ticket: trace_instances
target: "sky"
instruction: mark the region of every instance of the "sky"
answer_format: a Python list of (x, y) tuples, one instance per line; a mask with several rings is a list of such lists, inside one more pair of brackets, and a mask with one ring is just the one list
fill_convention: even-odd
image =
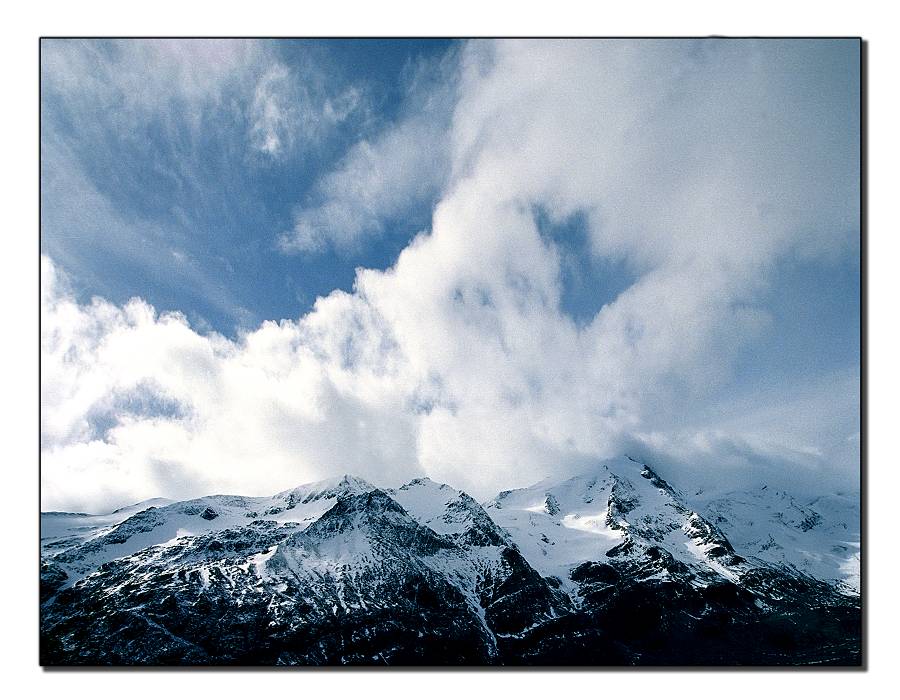
[(98, 512), (150, 497), (186, 498), (211, 493), (264, 494), (350, 472), (387, 487), (424, 474), (482, 498), (550, 476), (567, 477), (624, 452), (646, 460), (683, 489), (728, 490), (772, 482), (802, 494), (858, 489), (860, 425), (860, 196), (859, 43), (852, 40), (616, 40), (553, 41), (337, 40), (43, 40), (41, 46), (41, 508)]

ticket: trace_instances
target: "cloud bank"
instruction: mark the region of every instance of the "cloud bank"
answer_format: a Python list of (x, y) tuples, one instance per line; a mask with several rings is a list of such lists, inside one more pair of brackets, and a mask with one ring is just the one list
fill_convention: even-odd
[[(448, 127), (435, 136), (434, 153), (447, 153), (446, 172), (430, 229), (415, 238), (389, 270), (359, 269), (352, 293), (334, 291), (298, 320), (266, 323), (234, 340), (195, 332), (180, 315), (158, 315), (145, 302), (76, 304), (49, 258), (44, 260), (42, 331), (42, 508), (94, 509), (154, 495), (185, 496), (209, 492), (265, 493), (345, 471), (387, 484), (424, 473), (485, 497), (500, 488), (572, 471), (624, 449), (671, 455), (672, 463), (704, 466), (684, 474), (716, 482), (719, 473), (777, 475), (808, 484), (826, 477), (854, 485), (859, 458), (849, 427), (859, 420), (853, 400), (835, 419), (822, 411), (844, 387), (859, 387), (853, 372), (805, 401), (772, 432), (763, 418), (699, 425), (691, 417), (728, 382), (734, 354), (767, 331), (768, 313), (760, 302), (777, 261), (854, 255), (859, 233), (858, 62), (850, 46), (843, 55), (815, 42), (613, 41), (470, 42), (458, 55), (458, 83)], [(414, 164), (430, 152), (405, 120), (367, 147), (359, 146), (330, 177), (332, 197), (299, 218), (287, 247), (314, 248), (319, 217), (338, 222), (348, 241), (375, 228), (422, 179), (419, 168), (398, 157), (415, 141)], [(554, 228), (577, 215), (584, 218), (593, 256), (625, 263), (635, 281), (583, 324), (562, 312), (561, 247)], [(259, 143), (281, 146), (277, 135)]]

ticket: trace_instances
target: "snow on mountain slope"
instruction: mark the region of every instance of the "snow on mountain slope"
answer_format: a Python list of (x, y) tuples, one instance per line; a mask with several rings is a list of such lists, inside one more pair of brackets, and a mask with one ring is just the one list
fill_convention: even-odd
[(414, 518), (437, 533), (463, 543), (481, 546), (507, 546), (510, 542), (508, 536), (492, 521), (481, 505), (467, 494), (448, 485), (435, 482), (426, 477), (414, 480), (396, 489), (386, 491)]
[(859, 494), (840, 494), (801, 500), (785, 492), (764, 486), (757, 489), (733, 492), (704, 502), (699, 495), (694, 500), (725, 533), (736, 548), (743, 553), (773, 564), (788, 566), (820, 580), (836, 582), (849, 592), (859, 594), (860, 550)]
[(568, 602), (564, 595), (552, 588), (531, 565), (526, 554), (515, 544), (509, 534), (496, 524), (481, 505), (467, 494), (447, 485), (422, 477), (388, 492), (418, 522), (457, 545), (452, 553), (444, 552), (429, 558), (429, 565), (446, 576), (465, 595), (485, 624), (502, 636), (522, 632), (522, 620), (543, 621), (557, 617)]
[(151, 507), (160, 507), (173, 503), (170, 499), (154, 498), (117, 509), (110, 514), (95, 514), (60, 512), (42, 512), (40, 520), (41, 542), (43, 548), (56, 549), (65, 548), (80, 540), (86, 539), (105, 528), (109, 528), (125, 520), (133, 514)]
[[(627, 457), (605, 463), (592, 473), (559, 482), (549, 479), (527, 488), (503, 492), (484, 506), (491, 518), (507, 531), (530, 563), (544, 575), (560, 578), (570, 592), (575, 590), (571, 573), (580, 563), (603, 562), (637, 550), (657, 561), (664, 550), (677, 561), (693, 570), (700, 586), (717, 577), (734, 581), (748, 568), (743, 559), (736, 555), (724, 535), (697, 513), (685, 506), (683, 496), (648, 467)], [(647, 567), (643, 575), (665, 578), (669, 575), (665, 567)]]
[[(464, 565), (463, 553), (452, 541), (417, 523), (400, 505), (380, 489), (358, 493), (344, 493), (309, 526), (284, 536), (284, 527), (263, 519), (218, 533), (182, 538), (173, 547), (153, 547), (116, 560), (47, 600), (44, 627), (58, 648), (71, 649), (81, 659), (101, 658), (120, 662), (183, 663), (249, 662), (270, 664), (329, 663), (399, 663), (439, 649), (443, 662), (484, 663), (496, 655), (496, 643), (478, 601), (471, 600), (432, 562), (454, 560)], [(219, 543), (217, 558), (203, 559), (211, 544)], [(110, 634), (111, 625), (120, 630), (124, 624), (132, 635)], [(240, 541), (241, 547), (222, 547), (222, 539)], [(77, 630), (77, 643), (65, 630)], [(465, 577), (465, 566), (457, 566), (459, 577)]]
[(98, 525), (84, 536), (60, 537), (59, 533), (70, 532), (79, 517), (62, 518), (54, 514), (42, 514), (42, 547), (46, 553), (54, 553), (53, 562), (67, 577), (65, 585), (70, 585), (105, 563), (133, 554), (150, 547), (175, 545), (180, 539), (240, 528), (258, 519), (264, 519), (299, 530), (305, 528), (333, 506), (339, 497), (365, 492), (374, 488), (364, 480), (349, 476), (309, 484), (268, 497), (251, 497), (216, 495), (185, 501), (134, 510), (148, 502), (116, 511), (108, 516), (92, 516)]
[[(279, 587), (299, 585), (308, 597), (320, 599), (333, 592), (337, 607), (346, 612), (379, 607), (394, 596), (400, 580), (409, 577), (420, 579), (431, 587), (441, 587), (449, 583), (458, 589), (461, 582), (468, 584), (475, 576), (470, 563), (452, 540), (417, 522), (401, 505), (382, 490), (375, 489), (370, 492), (344, 498), (313, 524), (279, 544), (260, 570), (261, 577)], [(478, 600), (467, 596), (471, 611), (477, 614), (480, 610)], [(456, 592), (459, 603), (464, 599)]]
[(616, 478), (604, 469), (596, 475), (577, 477), (561, 483), (546, 480), (528, 488), (502, 492), (492, 501), (485, 504), (486, 511), (495, 522), (508, 532), (527, 560), (544, 575), (567, 580), (571, 569), (581, 562), (602, 559), (607, 551), (623, 541), (623, 532), (608, 525), (608, 499)]

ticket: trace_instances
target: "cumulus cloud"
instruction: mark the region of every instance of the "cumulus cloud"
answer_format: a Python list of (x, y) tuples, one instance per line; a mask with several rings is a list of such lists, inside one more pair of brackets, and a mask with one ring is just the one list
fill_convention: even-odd
[[(320, 301), (317, 312), (301, 322), (267, 323), (235, 342), (214, 334), (201, 337), (177, 314), (158, 314), (138, 298), (119, 308), (98, 298), (89, 305), (78, 305), (66, 291), (65, 282), (48, 258), (43, 258), (42, 369), (42, 498), (45, 506), (92, 510), (157, 493), (186, 496), (211, 490), (261, 493), (334, 473), (334, 469), (374, 476), (409, 474), (414, 460), (414, 448), (389, 350), (372, 342), (379, 319), (351, 295), (337, 294)], [(340, 338), (329, 329), (333, 324), (345, 328)]]
[[(715, 425), (679, 434), (667, 419), (705, 401), (728, 378), (731, 359), (739, 348), (766, 330), (767, 312), (759, 303), (774, 262), (787, 256), (818, 256), (850, 251), (859, 226), (859, 160), (853, 66), (837, 65), (823, 44), (734, 42), (471, 42), (460, 56), (460, 86), (443, 146), (448, 154), (447, 176), (429, 231), (416, 237), (389, 270), (358, 270), (353, 293), (333, 292), (297, 321), (268, 322), (234, 341), (195, 333), (179, 315), (158, 315), (139, 299), (119, 308), (98, 300), (86, 306), (71, 301), (48, 261), (42, 326), (43, 490), (44, 507), (90, 507), (116, 498), (198, 494), (208, 490), (264, 493), (329, 474), (353, 472), (387, 485), (421, 472), (480, 494), (571, 470), (637, 444), (688, 460), (689, 454), (763, 460), (777, 453), (784, 468), (801, 463), (810, 475), (847, 453), (831, 453), (815, 426), (818, 403), (810, 403), (798, 419), (810, 423), (801, 444), (791, 434), (761, 442), (763, 423), (726, 431)], [(302, 212), (284, 246), (306, 249), (320, 245), (325, 224), (341, 220), (328, 240), (350, 240), (385, 216), (372, 202), (406, 197), (418, 173), (399, 155), (413, 143), (408, 120), (380, 138), (381, 148), (359, 146), (331, 178), (332, 193), (314, 213)], [(583, 325), (561, 311), (560, 247), (534, 214), (538, 208), (556, 222), (583, 213), (595, 256), (628, 261), (636, 281)]]

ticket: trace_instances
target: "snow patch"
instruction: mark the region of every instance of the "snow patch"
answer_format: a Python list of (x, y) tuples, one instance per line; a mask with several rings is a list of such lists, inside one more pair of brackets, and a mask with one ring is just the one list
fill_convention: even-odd
[(581, 516), (576, 513), (570, 513), (563, 517), (561, 522), (563, 526), (568, 528), (592, 533), (603, 537), (612, 542), (618, 542), (621, 538), (621, 534), (607, 526), (608, 509), (594, 515), (587, 515)]

